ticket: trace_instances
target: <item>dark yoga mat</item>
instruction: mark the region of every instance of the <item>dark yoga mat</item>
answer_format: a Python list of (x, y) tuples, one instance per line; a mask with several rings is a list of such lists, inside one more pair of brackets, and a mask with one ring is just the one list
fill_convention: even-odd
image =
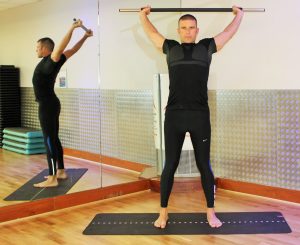
[(68, 173), (68, 178), (64, 180), (58, 180), (59, 184), (59, 187), (38, 188), (33, 186), (33, 184), (41, 182), (45, 180), (44, 176), (48, 176), (48, 169), (46, 169), (41, 172), (14, 192), (8, 196), (3, 200), (8, 201), (14, 201), (35, 200), (43, 198), (47, 198), (65, 194), (69, 191), (84, 174), (88, 170), (83, 168), (78, 169), (66, 169), (67, 175)]
[(290, 233), (291, 230), (281, 213), (277, 212), (235, 212), (231, 213), (217, 213), (218, 218), (224, 223), (220, 228), (211, 228), (207, 222), (205, 213), (170, 213), (168, 223), (165, 229), (156, 228), (152, 225), (157, 218), (159, 214), (149, 213), (145, 214), (137, 213), (128, 213), (118, 214), (114, 213), (104, 214), (97, 214), (92, 221), (84, 231), (83, 234), (88, 235), (163, 235), (176, 234), (180, 235), (185, 234), (191, 235), (210, 234), (261, 234)]

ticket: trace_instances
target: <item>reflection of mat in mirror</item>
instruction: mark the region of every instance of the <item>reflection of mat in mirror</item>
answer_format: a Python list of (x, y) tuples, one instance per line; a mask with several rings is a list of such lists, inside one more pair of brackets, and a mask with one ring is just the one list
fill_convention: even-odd
[(78, 169), (66, 169), (67, 174), (68, 178), (64, 180), (58, 180), (60, 185), (56, 187), (42, 188), (37, 188), (32, 185), (38, 183), (44, 180), (44, 177), (48, 175), (48, 170), (46, 169), (41, 172), (10, 195), (3, 200), (8, 201), (35, 200), (39, 199), (52, 197), (56, 196), (66, 194), (76, 183), (85, 173), (88, 170), (84, 168)]

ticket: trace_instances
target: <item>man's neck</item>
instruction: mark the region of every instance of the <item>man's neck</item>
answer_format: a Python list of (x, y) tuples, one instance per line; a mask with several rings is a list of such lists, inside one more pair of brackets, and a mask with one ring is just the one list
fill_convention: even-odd
[(52, 52), (46, 52), (43, 54), (43, 58), (48, 56), (51, 55)]

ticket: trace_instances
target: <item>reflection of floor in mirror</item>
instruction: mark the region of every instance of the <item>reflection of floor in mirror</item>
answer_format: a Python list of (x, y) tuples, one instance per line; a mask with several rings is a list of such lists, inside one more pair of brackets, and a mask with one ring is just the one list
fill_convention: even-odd
[[(24, 155), (12, 152), (0, 148), (0, 175), (1, 179), (0, 198), (0, 207), (13, 204), (20, 203), (20, 201), (3, 201), (4, 198), (9, 195), (47, 167), (46, 157), (44, 154), (34, 155)], [(106, 165), (95, 162), (83, 160), (81, 159), (65, 156), (65, 168), (87, 168), (88, 170), (72, 188), (68, 193), (70, 193), (87, 190), (98, 188), (102, 185), (102, 187), (134, 181), (138, 179), (139, 173), (132, 171)]]
[[(92, 220), (97, 213), (154, 213), (158, 211), (159, 203), (159, 193), (148, 191), (140, 192), (83, 205), (23, 219), (0, 224), (1, 235), (0, 238), (0, 244), (12, 244), (16, 245), (20, 244), (108, 244), (112, 245), (127, 244), (133, 245), (138, 244), (159, 244), (182, 245), (186, 244), (245, 245), (261, 244), (284, 245), (294, 245), (299, 244), (300, 230), (300, 215), (299, 211), (300, 205), (292, 203), (219, 189), (217, 190), (216, 207), (217, 212), (252, 212), (275, 211), (282, 213), (291, 228), (293, 232), (288, 234), (230, 235), (168, 235), (162, 236), (158, 235), (152, 236), (124, 235), (120, 236), (116, 235), (103, 236), (95, 235), (83, 235), (82, 232)], [(205, 212), (205, 205), (202, 192), (198, 191), (197, 192), (181, 193), (172, 193), (170, 198), (169, 207), (169, 212)]]

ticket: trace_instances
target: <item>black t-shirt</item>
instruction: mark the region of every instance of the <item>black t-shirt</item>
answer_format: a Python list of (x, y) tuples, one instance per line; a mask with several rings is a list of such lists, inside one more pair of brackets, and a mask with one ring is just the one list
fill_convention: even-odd
[(169, 95), (167, 109), (172, 110), (178, 109), (197, 110), (208, 109), (207, 83), (209, 74), (209, 70), (212, 54), (217, 51), (215, 42), (213, 38), (201, 39), (198, 43), (183, 43), (181, 44), (174, 40), (165, 39), (163, 46), (163, 51), (166, 55), (169, 72), (169, 78), (170, 82), (169, 89)]
[(47, 98), (55, 96), (54, 89), (55, 80), (60, 69), (65, 62), (66, 61), (66, 57), (63, 53), (60, 59), (57, 63), (52, 60), (50, 55), (45, 57), (39, 62), (34, 71), (33, 77), (32, 79), (36, 101), (40, 101)]

